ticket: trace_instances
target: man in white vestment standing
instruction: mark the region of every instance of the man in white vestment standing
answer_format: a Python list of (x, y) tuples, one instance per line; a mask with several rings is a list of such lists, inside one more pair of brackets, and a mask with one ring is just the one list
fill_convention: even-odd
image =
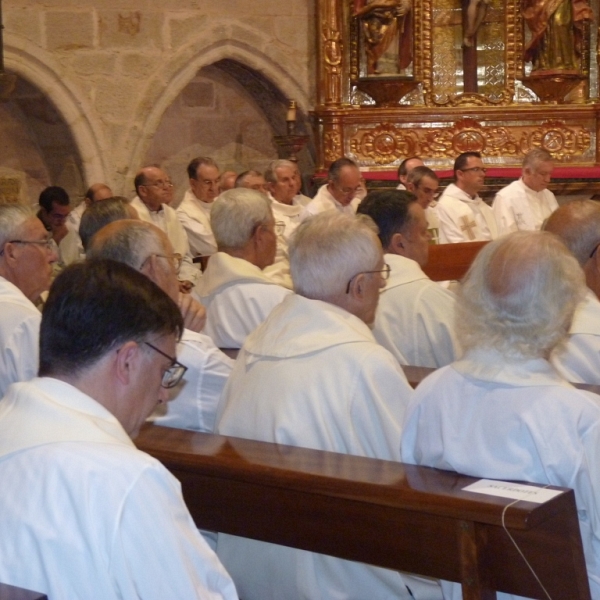
[(437, 200), (439, 185), (439, 179), (435, 172), (429, 168), (424, 166), (419, 166), (411, 170), (407, 178), (407, 190), (411, 192), (415, 195), (417, 201), (425, 211), (425, 213), (428, 223), (428, 228), (432, 237), (431, 244), (439, 244), (439, 220), (437, 214)]
[(276, 160), (271, 163), (265, 172), (265, 178), (267, 182), (268, 194), (271, 201), (271, 206), (275, 220), (283, 224), (282, 233), (278, 233), (277, 240), (277, 248), (274, 263), (265, 269), (265, 273), (279, 284), (291, 289), (292, 284), (289, 272), (289, 265), (288, 244), (291, 236), (300, 222), (300, 215), (303, 207), (297, 199), (297, 168), (293, 162), (285, 160)]
[(33, 303), (38, 301), (41, 294), (50, 287), (53, 263), (58, 259), (56, 244), (41, 222), (31, 208), (15, 204), (0, 205), (0, 345), (2, 349), (0, 353), (0, 397), (5, 393), (9, 385), (18, 381), (27, 381), (36, 375), (38, 364), (39, 329), (41, 317), (40, 312)]
[[(367, 217), (328, 212), (305, 221), (298, 227), (290, 245), (291, 272), (296, 294), (288, 296), (246, 340), (225, 388), (217, 428), (220, 434), (390, 460), (400, 460), (400, 443), (404, 411), (413, 392), (395, 358), (376, 342), (367, 324), (373, 321), (380, 293), (388, 273), (374, 225)], [(411, 598), (406, 586), (410, 587), (415, 598), (442, 598), (438, 583), (404, 576), (397, 572), (295, 549), (219, 534), (217, 551), (245, 600), (327, 598), (363, 599), (368, 598)]]
[[(515, 232), (485, 246), (476, 258), (459, 291), (457, 306), (457, 334), (465, 354), (460, 360), (437, 371), (421, 382), (408, 409), (402, 441), (402, 458), (406, 462), (454, 471), (475, 477), (541, 483), (574, 488), (579, 522), (590, 583), (592, 598), (600, 598), (600, 405), (597, 395), (575, 389), (560, 376), (548, 361), (551, 352), (567, 334), (576, 307), (585, 294), (584, 276), (577, 262), (556, 236), (545, 232)], [(443, 583), (445, 598), (455, 600), (461, 597), (460, 584)], [(499, 600), (510, 596), (498, 594)]]
[(454, 330), (455, 308), (455, 295), (427, 278), (421, 267), (426, 265), (429, 253), (430, 237), (427, 220), (422, 207), (409, 192), (395, 191), (370, 192), (359, 206), (358, 212), (372, 218), (379, 230), (379, 236), (385, 253), (384, 259), (391, 269), (390, 278), (382, 291), (372, 333), (377, 341), (389, 350), (401, 364), (434, 368), (444, 366), (456, 359), (457, 345)]
[(71, 265), (55, 280), (46, 303), (41, 324), (39, 377), (29, 382), (13, 384), (0, 403), (0, 531), (0, 581), (44, 593), (50, 598), (83, 598), (93, 600), (189, 598), (233, 600), (238, 597), (230, 577), (200, 535), (182, 499), (180, 483), (156, 460), (136, 449), (131, 439), (157, 404), (168, 401), (168, 389), (178, 383), (186, 369), (175, 358), (176, 342), (184, 326), (177, 305), (146, 277), (127, 266), (113, 261), (93, 260)]
[(199, 279), (201, 274), (199, 267), (193, 264), (189, 245), (186, 233), (178, 219), (175, 211), (170, 205), (173, 199), (173, 185), (167, 173), (161, 168), (154, 166), (149, 166), (141, 169), (136, 175), (134, 182), (137, 195), (132, 199), (131, 204), (137, 212), (140, 219), (153, 224), (165, 232), (176, 252), (181, 255), (183, 260), (180, 275), (180, 287), (182, 292), (189, 292)]
[(577, 308), (566, 340), (552, 353), (552, 362), (562, 376), (570, 382), (600, 385), (600, 256), (598, 250), (600, 243), (600, 203), (590, 200), (574, 200), (560, 207), (549, 217), (544, 229), (559, 236), (575, 257), (584, 271), (588, 290), (584, 298)]
[(187, 234), (193, 256), (209, 256), (217, 252), (217, 245), (211, 227), (211, 210), (212, 204), (220, 192), (220, 172), (216, 163), (211, 157), (196, 157), (188, 164), (187, 171), (190, 187), (185, 193), (182, 201), (177, 210), (177, 215)]
[(413, 156), (405, 159), (401, 162), (398, 168), (398, 177), (399, 183), (396, 189), (401, 190), (408, 190), (408, 177), (413, 170), (418, 167), (423, 167), (424, 164), (421, 158), (417, 156)]
[(301, 215), (302, 220), (308, 217), (313, 216), (321, 212), (333, 210), (347, 214), (355, 214), (363, 188), (360, 170), (354, 161), (344, 157), (333, 162), (330, 166), (328, 172), (327, 183), (321, 186), (312, 201), (305, 206)]
[(270, 200), (263, 194), (252, 189), (237, 188), (222, 193), (214, 203), (211, 216), (212, 227), (219, 251), (211, 256), (202, 279), (193, 293), (207, 309), (207, 320), (204, 332), (211, 337), (219, 348), (240, 348), (246, 338), (291, 291), (277, 284), (262, 271), (274, 262), (278, 234)]
[[(232, 369), (233, 361), (222, 353), (208, 336), (185, 328), (177, 347), (177, 355), (188, 368), (180, 383), (169, 391), (170, 401), (159, 406), (152, 417), (157, 424), (198, 431), (213, 432), (216, 412), (223, 388)], [(177, 303), (179, 295), (179, 290), (177, 277), (182, 258), (175, 253), (166, 235), (158, 228), (142, 221), (120, 220), (104, 227), (94, 237), (88, 257), (110, 259), (125, 263), (148, 277)]]
[(523, 163), (522, 177), (518, 180), (501, 189), (496, 195), (492, 206), (500, 235), (521, 230), (540, 230), (545, 220), (559, 207), (554, 195), (548, 188), (554, 166), (552, 156), (545, 150), (536, 148), (530, 151), (525, 157)]
[(486, 169), (478, 152), (465, 152), (456, 159), (454, 166), (455, 183), (449, 185), (441, 196), (436, 208), (439, 221), (440, 233), (440, 243), (450, 243), (491, 240), (498, 238), (498, 229), (492, 209), (479, 197), (478, 193), (484, 186)]

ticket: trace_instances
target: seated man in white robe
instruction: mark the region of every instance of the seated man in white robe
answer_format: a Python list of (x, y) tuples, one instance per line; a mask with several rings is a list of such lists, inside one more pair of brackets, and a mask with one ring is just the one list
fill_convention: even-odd
[(214, 203), (211, 213), (212, 227), (219, 251), (211, 256), (201, 281), (194, 292), (207, 311), (207, 322), (204, 330), (213, 340), (219, 348), (240, 348), (247, 337), (291, 291), (277, 284), (262, 271), (274, 262), (277, 239), (276, 226), (270, 202), (264, 194), (250, 189), (238, 188), (222, 193)]
[(236, 179), (234, 187), (237, 188), (246, 188), (255, 190), (266, 194), (268, 193), (267, 184), (263, 174), (253, 169), (240, 173)]
[(479, 152), (465, 152), (458, 156), (454, 164), (454, 171), (455, 183), (450, 184), (443, 193), (437, 205), (436, 209), (439, 222), (440, 244), (490, 240), (498, 238), (498, 229), (492, 209), (479, 197), (478, 193), (484, 186), (486, 169)]
[(526, 155), (523, 162), (522, 178), (501, 189), (496, 195), (492, 207), (498, 227), (500, 235), (521, 230), (540, 230), (545, 220), (559, 207), (554, 195), (548, 188), (553, 168), (553, 158), (547, 151), (540, 148), (535, 148)]
[(26, 381), (36, 376), (38, 363), (39, 330), (41, 314), (34, 304), (50, 286), (53, 271), (52, 266), (58, 259), (56, 244), (32, 209), (16, 204), (0, 204), (0, 348), (0, 398), (11, 384), (18, 381)]
[(300, 215), (303, 208), (298, 199), (297, 190), (297, 168), (293, 162), (285, 160), (278, 160), (271, 163), (265, 172), (265, 178), (267, 182), (268, 192), (275, 221), (283, 223), (282, 232), (277, 235), (277, 248), (274, 263), (265, 269), (265, 273), (279, 284), (291, 289), (292, 285), (289, 269), (288, 243), (291, 236), (300, 222)]
[[(207, 335), (184, 329), (177, 347), (177, 355), (188, 368), (180, 383), (169, 391), (171, 401), (159, 406), (153, 415), (153, 420), (160, 425), (207, 432), (214, 431), (215, 416), (222, 391), (233, 366), (233, 361), (222, 353)], [(164, 232), (149, 223), (129, 220), (121, 220), (103, 227), (94, 237), (89, 254), (89, 258), (105, 258), (125, 263), (148, 277), (177, 303), (180, 294), (177, 277), (182, 258), (175, 252)]]
[(157, 404), (168, 401), (168, 388), (178, 383), (186, 368), (175, 359), (176, 343), (184, 325), (176, 304), (146, 277), (127, 266), (113, 261), (94, 260), (72, 264), (55, 280), (44, 308), (40, 332), (40, 376), (30, 382), (13, 384), (0, 403), (0, 531), (0, 581), (46, 594), (50, 598), (102, 600), (186, 598), (237, 599), (233, 582), (197, 530), (181, 496), (181, 485), (159, 462), (136, 449), (131, 439)]
[(424, 210), (411, 193), (394, 190), (369, 193), (359, 207), (358, 212), (372, 218), (379, 230), (379, 236), (385, 253), (384, 259), (391, 269), (390, 277), (381, 295), (373, 329), (373, 334), (379, 343), (388, 349), (401, 364), (428, 367), (441, 367), (455, 360), (457, 344), (454, 331), (455, 305), (455, 295), (427, 278), (421, 268), (427, 263), (431, 238)]
[(439, 244), (439, 219), (437, 215), (437, 200), (439, 185), (439, 179), (436, 173), (426, 166), (420, 166), (412, 169), (407, 178), (407, 190), (411, 192), (415, 195), (417, 201), (425, 211), (425, 213), (428, 223), (428, 228), (431, 234), (431, 244)]
[(106, 184), (100, 183), (95, 183), (90, 186), (86, 192), (83, 201), (70, 212), (66, 222), (68, 228), (78, 233), (82, 216), (86, 209), (95, 203), (113, 197), (114, 195), (112, 191)]
[(567, 338), (552, 354), (552, 362), (559, 372), (570, 382), (600, 385), (600, 254), (597, 249), (600, 244), (600, 203), (590, 200), (574, 200), (558, 208), (549, 218), (544, 229), (558, 235), (576, 258), (585, 273), (587, 288), (586, 296), (577, 308)]
[(180, 287), (183, 292), (189, 292), (199, 279), (201, 274), (200, 267), (194, 264), (186, 233), (179, 220), (175, 211), (170, 205), (173, 200), (173, 185), (165, 170), (155, 166), (151, 166), (140, 169), (134, 180), (136, 195), (131, 202), (132, 207), (136, 210), (140, 219), (153, 224), (165, 232), (176, 252), (180, 254), (183, 258), (182, 268), (180, 274)]
[(399, 165), (397, 173), (399, 182), (396, 189), (401, 190), (408, 190), (408, 178), (410, 174), (415, 168), (425, 166), (421, 158), (417, 156), (413, 156), (405, 159)]
[(193, 256), (209, 256), (217, 252), (217, 245), (211, 227), (211, 219), (210, 215), (213, 202), (220, 193), (220, 175), (218, 165), (211, 157), (196, 157), (187, 165), (187, 171), (190, 187), (185, 193), (182, 201), (177, 209), (177, 215), (187, 234), (191, 250)]
[[(403, 461), (458, 472), (475, 477), (539, 483), (574, 488), (592, 598), (600, 598), (600, 405), (597, 394), (576, 390), (560, 376), (548, 361), (549, 354), (566, 335), (576, 307), (585, 294), (584, 276), (576, 260), (554, 235), (544, 232), (516, 232), (488, 244), (477, 256), (460, 289), (457, 305), (457, 333), (465, 354), (460, 360), (437, 371), (421, 382), (407, 412), (402, 441)], [(444, 598), (455, 600), (461, 597), (459, 584), (444, 583)], [(498, 600), (507, 598), (507, 594), (498, 594)]]
[(321, 186), (312, 201), (305, 206), (301, 214), (301, 220), (322, 212), (334, 210), (347, 214), (355, 214), (363, 191), (363, 185), (360, 171), (355, 162), (350, 159), (343, 157), (333, 162), (328, 169), (327, 183)]
[[(413, 392), (395, 358), (376, 342), (367, 324), (373, 321), (381, 289), (388, 273), (374, 225), (369, 218), (330, 212), (305, 221), (298, 227), (290, 245), (291, 270), (296, 294), (288, 296), (246, 340), (225, 389), (217, 429), (220, 434), (390, 460), (400, 460), (400, 444), (404, 411)], [(231, 574), (243, 600), (327, 598), (361, 599), (368, 598), (442, 598), (438, 583), (405, 576), (400, 573), (305, 551), (219, 534), (217, 552)]]

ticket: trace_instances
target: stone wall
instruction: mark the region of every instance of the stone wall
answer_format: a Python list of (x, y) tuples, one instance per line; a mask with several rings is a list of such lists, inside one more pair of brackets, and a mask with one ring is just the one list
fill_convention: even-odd
[[(220, 148), (223, 166), (243, 167), (239, 157), (253, 157), (255, 167), (276, 155), (269, 137), (278, 131), (265, 112), (265, 105), (237, 80), (235, 70), (204, 68), (224, 60), (242, 67), (267, 82), (274, 103), (283, 106), (286, 98), (296, 99), (304, 116), (314, 103), (313, 0), (259, 0), (252, 2), (245, 0), (47, 0), (3, 0), (5, 67), (39, 90), (42, 102), (47, 101), (63, 119), (74, 146), (70, 153), (58, 147), (51, 160), (40, 151), (44, 168), (22, 165), (29, 178), (39, 182), (31, 189), (57, 182), (57, 173), (80, 168), (80, 184), (72, 172), (68, 177), (70, 189), (98, 181), (107, 182), (116, 193), (130, 193), (133, 175), (141, 164), (154, 159), (180, 166), (196, 148), (211, 153)], [(229, 114), (232, 127), (217, 129), (206, 140), (200, 130), (193, 140), (172, 119), (190, 93), (190, 85), (211, 79), (220, 102), (221, 118)], [(11, 132), (31, 116), (26, 112), (0, 124), (0, 136)], [(46, 131), (28, 131), (29, 144), (44, 146)], [(15, 141), (10, 153), (26, 153), (26, 145)], [(13, 167), (15, 162), (2, 153), (0, 166)], [(234, 155), (227, 161), (228, 148)]]

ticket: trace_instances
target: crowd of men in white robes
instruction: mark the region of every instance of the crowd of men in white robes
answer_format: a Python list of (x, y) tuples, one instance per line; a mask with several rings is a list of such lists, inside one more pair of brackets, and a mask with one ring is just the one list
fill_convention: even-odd
[[(105, 184), (93, 184), (81, 206), (72, 210), (60, 187), (45, 189), (38, 214), (20, 205), (0, 205), (0, 340), (5, 348), (0, 365), (0, 449), (0, 530), (0, 581), (60, 597), (113, 598), (225, 598), (264, 599), (461, 598), (454, 585), (302, 551), (195, 529), (176, 482), (160, 464), (135, 449), (131, 441), (146, 419), (162, 425), (445, 468), (480, 477), (522, 480), (574, 487), (593, 598), (600, 598), (600, 522), (596, 491), (600, 398), (572, 387), (568, 382), (600, 383), (600, 204), (576, 200), (559, 208), (548, 186), (553, 165), (551, 155), (535, 149), (524, 158), (522, 177), (499, 192), (491, 209), (479, 196), (487, 171), (478, 153), (464, 153), (455, 160), (454, 181), (438, 200), (439, 177), (416, 156), (401, 164), (399, 189), (367, 193), (358, 166), (347, 157), (335, 161), (313, 200), (301, 194), (298, 168), (290, 161), (274, 161), (264, 174), (253, 170), (222, 177), (214, 160), (199, 156), (188, 165), (190, 187), (176, 209), (170, 176), (159, 166), (144, 167), (136, 174), (134, 199), (116, 198)], [(490, 240), (459, 287), (457, 296), (424, 275), (431, 243)], [(439, 368), (413, 391), (400, 365)], [(242, 349), (234, 361), (220, 349)]]

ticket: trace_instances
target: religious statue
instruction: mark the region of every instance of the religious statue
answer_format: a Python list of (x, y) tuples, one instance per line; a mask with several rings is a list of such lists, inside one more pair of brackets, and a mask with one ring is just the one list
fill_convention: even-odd
[(533, 62), (533, 71), (563, 71), (579, 72), (579, 59), (581, 55), (584, 30), (584, 22), (593, 18), (593, 14), (587, 0), (523, 0), (523, 16), (531, 32), (531, 39), (525, 50), (525, 60)]
[(367, 61), (367, 75), (377, 75), (381, 73), (379, 61), (388, 50), (394, 41), (397, 40), (397, 46), (394, 50), (397, 54), (397, 67), (398, 73), (404, 70), (411, 64), (413, 57), (413, 50), (412, 11), (411, 0), (355, 0), (353, 16), (359, 18), (364, 36)]
[(475, 36), (483, 22), (487, 12), (488, 7), (491, 3), (491, 0), (469, 0), (469, 2), (466, 13), (465, 26), (463, 36), (463, 45), (468, 48), (473, 46)]

